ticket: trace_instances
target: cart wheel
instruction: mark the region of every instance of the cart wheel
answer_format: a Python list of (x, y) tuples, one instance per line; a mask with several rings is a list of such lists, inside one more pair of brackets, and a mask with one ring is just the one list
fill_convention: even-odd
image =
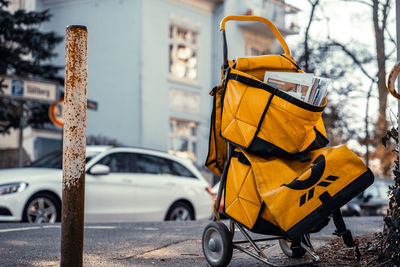
[(220, 222), (210, 222), (206, 227), (203, 233), (202, 240), (202, 246), (205, 257), (209, 264), (213, 267), (218, 267), (227, 266), (231, 260), (233, 251), (232, 236), (225, 224)]
[(306, 252), (306, 250), (300, 246), (300, 242), (299, 244), (293, 244), (293, 242), (289, 240), (283, 239), (279, 239), (279, 244), (281, 248), (281, 249), (286, 256), (293, 258), (300, 258), (304, 256)]

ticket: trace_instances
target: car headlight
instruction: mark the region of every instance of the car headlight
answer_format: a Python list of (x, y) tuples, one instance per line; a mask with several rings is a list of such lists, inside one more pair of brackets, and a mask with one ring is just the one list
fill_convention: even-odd
[(0, 195), (10, 194), (20, 192), (24, 190), (28, 187), (28, 183), (22, 182), (16, 182), (18, 183), (13, 183), (0, 185)]

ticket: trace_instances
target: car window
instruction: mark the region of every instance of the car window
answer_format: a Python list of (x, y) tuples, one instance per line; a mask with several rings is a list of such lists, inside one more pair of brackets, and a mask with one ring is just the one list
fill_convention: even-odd
[[(63, 151), (57, 150), (45, 155), (42, 157), (36, 160), (26, 167), (38, 167), (49, 168), (62, 169), (63, 159)], [(100, 152), (86, 152), (86, 163), (99, 153)]]
[(149, 155), (140, 154), (136, 154), (136, 172), (139, 173), (157, 174), (161, 174), (162, 173), (161, 168), (162, 163), (161, 158)]
[(135, 172), (134, 169), (135, 157), (136, 159), (135, 154), (126, 152), (121, 152), (117, 153), (113, 153), (107, 155), (99, 161), (97, 162), (100, 164), (106, 165), (110, 168), (110, 172), (119, 173), (130, 173)]
[(176, 176), (188, 177), (193, 178), (198, 178), (194, 174), (181, 164), (176, 162), (172, 160), (161, 157), (150, 155), (141, 154), (137, 154), (136, 163), (136, 168), (138, 173), (162, 174), (168, 174)]
[(370, 195), (375, 198), (375, 197), (379, 196), (377, 195), (379, 194), (375, 184), (372, 185), (365, 190), (364, 195), (366, 196)]
[(192, 172), (185, 167), (179, 163), (176, 162), (172, 162), (172, 166), (174, 174), (178, 176), (181, 176), (193, 178), (197, 178)]
[(62, 151), (59, 151), (57, 150), (46, 155), (31, 163), (28, 167), (48, 168), (62, 169), (63, 157), (62, 159), (63, 155)]
[(380, 197), (383, 198), (388, 198), (388, 194), (390, 183), (389, 183), (384, 182), (380, 183), (378, 188)]
[(97, 152), (90, 152), (86, 151), (86, 163), (87, 163), (93, 158), (99, 154), (101, 152), (95, 151)]

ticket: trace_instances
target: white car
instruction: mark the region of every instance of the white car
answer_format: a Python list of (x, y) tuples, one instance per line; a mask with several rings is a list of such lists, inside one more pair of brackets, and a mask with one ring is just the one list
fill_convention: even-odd
[[(192, 162), (163, 152), (136, 148), (97, 146), (88, 146), (86, 151), (85, 208), (85, 222), (159, 221), (164, 220), (189, 220), (209, 218), (212, 207), (212, 199), (208, 182), (202, 176)], [(53, 223), (61, 219), (62, 173), (62, 152), (58, 151), (48, 155), (33, 163), (30, 167), (0, 170), (0, 221), (21, 221), (39, 223)]]

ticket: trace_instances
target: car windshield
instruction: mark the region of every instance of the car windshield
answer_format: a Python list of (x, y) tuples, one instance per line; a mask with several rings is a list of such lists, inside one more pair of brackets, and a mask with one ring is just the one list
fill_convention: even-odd
[[(46, 155), (33, 162), (28, 166), (26, 167), (46, 168), (62, 169), (62, 162), (63, 162), (62, 158), (63, 154), (62, 151), (59, 150), (46, 154)], [(86, 155), (86, 163), (89, 161), (98, 154), (100, 153), (96, 151), (97, 152), (87, 152)]]

